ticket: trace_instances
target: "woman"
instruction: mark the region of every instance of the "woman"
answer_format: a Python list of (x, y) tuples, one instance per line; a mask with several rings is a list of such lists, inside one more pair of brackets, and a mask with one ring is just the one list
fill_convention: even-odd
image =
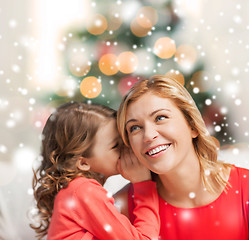
[[(200, 113), (190, 95), (182, 85), (173, 79), (159, 75), (138, 82), (132, 87), (121, 103), (118, 113), (118, 127), (125, 144), (131, 147), (139, 161), (156, 174), (153, 179), (157, 182), (159, 199), (159, 209), (161, 224), (160, 239), (175, 240), (239, 240), (248, 240), (249, 208), (249, 171), (221, 162), (217, 160), (217, 148), (206, 128)], [(116, 199), (123, 199), (126, 204), (128, 199), (128, 211), (125, 207), (121, 210), (133, 221), (132, 184), (116, 194)]]
[[(77, 102), (69, 102), (59, 107), (48, 119), (43, 130), (42, 147), (42, 160), (41, 165), (34, 176), (33, 188), (38, 210), (38, 226), (31, 226), (38, 234), (39, 240), (47, 235), (47, 240), (59, 240), (63, 239), (72, 240), (91, 240), (96, 239), (104, 240), (157, 239), (159, 231), (158, 199), (155, 182), (151, 182), (151, 172), (138, 162), (136, 158), (127, 151), (123, 152), (120, 160), (120, 138), (116, 125), (116, 112), (108, 107), (94, 104), (88, 104)], [(136, 185), (134, 197), (136, 204), (135, 210), (136, 218), (133, 225), (124, 215), (120, 214), (114, 206), (114, 200), (102, 186), (107, 177), (120, 173)]]

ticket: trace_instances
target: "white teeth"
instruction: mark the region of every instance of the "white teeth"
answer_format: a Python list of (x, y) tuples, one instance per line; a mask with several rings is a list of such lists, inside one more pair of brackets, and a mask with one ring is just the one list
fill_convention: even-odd
[(153, 149), (148, 152), (149, 155), (153, 155), (163, 150), (165, 150), (171, 145), (162, 145)]

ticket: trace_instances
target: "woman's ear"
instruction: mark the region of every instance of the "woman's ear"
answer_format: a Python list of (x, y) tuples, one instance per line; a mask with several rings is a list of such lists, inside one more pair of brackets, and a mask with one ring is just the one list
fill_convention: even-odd
[(76, 164), (77, 164), (77, 168), (83, 171), (88, 171), (90, 170), (90, 166), (88, 162), (88, 159), (83, 157), (79, 157)]
[(199, 134), (197, 130), (192, 128), (191, 131), (192, 138), (196, 138)]

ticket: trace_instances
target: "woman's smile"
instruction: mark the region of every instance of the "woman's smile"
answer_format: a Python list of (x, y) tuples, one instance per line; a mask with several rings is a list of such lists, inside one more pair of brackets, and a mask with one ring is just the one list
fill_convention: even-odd
[(162, 155), (170, 146), (172, 144), (161, 144), (163, 145), (159, 145), (151, 148), (147, 151), (146, 152), (147, 156), (148, 154), (149, 156), (155, 158), (153, 157), (158, 157)]

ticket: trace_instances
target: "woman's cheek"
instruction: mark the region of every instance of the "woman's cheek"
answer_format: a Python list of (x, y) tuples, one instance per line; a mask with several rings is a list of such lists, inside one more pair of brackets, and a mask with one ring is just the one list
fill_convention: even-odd
[(136, 151), (138, 151), (139, 147), (139, 143), (138, 139), (134, 137), (130, 137), (129, 139), (130, 145), (132, 149), (136, 156)]

